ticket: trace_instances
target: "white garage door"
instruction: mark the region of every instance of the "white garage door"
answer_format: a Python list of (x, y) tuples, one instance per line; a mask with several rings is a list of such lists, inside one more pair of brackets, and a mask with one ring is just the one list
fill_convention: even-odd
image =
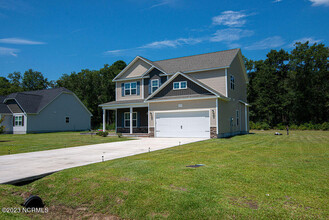
[(155, 129), (156, 137), (201, 137), (210, 138), (210, 126), (209, 111), (190, 111), (188, 112), (180, 112), (160, 113), (156, 113), (156, 125)]

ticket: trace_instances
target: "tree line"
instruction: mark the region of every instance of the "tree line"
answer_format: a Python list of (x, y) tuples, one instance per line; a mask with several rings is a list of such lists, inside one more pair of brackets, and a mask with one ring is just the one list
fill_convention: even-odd
[[(102, 121), (102, 109), (98, 107), (99, 104), (116, 100), (115, 99), (115, 83), (111, 81), (118, 73), (126, 67), (126, 63), (120, 60), (115, 62), (111, 65), (105, 64), (104, 67), (98, 70), (94, 70), (84, 69), (77, 73), (73, 72), (70, 74), (63, 74), (57, 81), (51, 81), (44, 77), (42, 73), (31, 69), (25, 71), (23, 75), (19, 72), (10, 73), (7, 78), (3, 77), (0, 77), (0, 96), (4, 96), (16, 92), (39, 90), (50, 88), (64, 87), (74, 92), (93, 115), (92, 120), (92, 127), (97, 128)], [(113, 122), (113, 115), (109, 115), (108, 119), (108, 123)]]
[[(252, 106), (250, 109), (250, 120), (255, 123), (264, 123), (269, 127), (273, 127), (279, 124), (294, 124), (299, 125), (305, 123), (319, 124), (324, 122), (328, 122), (329, 110), (329, 48), (322, 44), (315, 44), (311, 45), (307, 42), (305, 43), (296, 43), (295, 48), (290, 52), (283, 50), (271, 50), (267, 55), (265, 60), (252, 60), (244, 58), (249, 81), (247, 93), (248, 93), (248, 101)], [(102, 110), (98, 106), (99, 104), (115, 100), (115, 83), (111, 81), (118, 73), (126, 67), (126, 62), (119, 60), (110, 65), (106, 64), (103, 68), (96, 70), (84, 69), (77, 73), (63, 74), (57, 81), (51, 81), (44, 77), (42, 73), (30, 69), (22, 74), (18, 72), (10, 73), (7, 78), (0, 76), (0, 95), (7, 95), (14, 92), (18, 92), (60, 87), (64, 87), (70, 90), (76, 94), (93, 115), (92, 120), (93, 127), (98, 126), (102, 121)], [(108, 117), (110, 123), (114, 121), (113, 116)]]
[(254, 122), (261, 122), (266, 124), (270, 127), (274, 127), (279, 124), (286, 125), (292, 124), (299, 125), (307, 123), (316, 124), (320, 124), (328, 121), (329, 111), (329, 48), (322, 44), (315, 44), (311, 45), (308, 42), (304, 43), (296, 43), (294, 49), (290, 52), (283, 50), (271, 50), (267, 55), (265, 60), (261, 60), (255, 61), (245, 58), (245, 64), (249, 78), (248, 91), (248, 101), (252, 106), (250, 109), (250, 120)]

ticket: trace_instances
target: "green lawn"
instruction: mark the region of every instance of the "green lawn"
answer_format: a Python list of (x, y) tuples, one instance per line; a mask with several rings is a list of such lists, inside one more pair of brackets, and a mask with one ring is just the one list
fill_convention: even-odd
[(111, 137), (102, 137), (95, 135), (80, 135), (80, 132), (59, 132), (55, 133), (31, 134), (18, 135), (14, 135), (10, 134), (0, 135), (0, 155), (23, 153), (37, 151), (56, 149), (70, 147), (86, 145), (103, 143), (127, 140), (127, 138), (118, 138), (117, 136)]
[[(0, 207), (18, 207), (25, 197), (32, 193), (41, 196), (50, 210), (50, 214), (26, 215), (18, 214), (12, 215), (0, 213), (0, 219), (11, 217), (34, 217), (48, 219), (59, 218), (67, 218), (72, 215), (76, 218), (87, 218), (94, 216), (101, 218), (111, 216), (130, 219), (162, 219), (166, 218), (173, 219), (329, 219), (329, 132), (319, 131), (292, 131), (290, 136), (274, 136), (274, 131), (265, 131), (250, 135), (238, 136), (228, 139), (214, 139), (163, 150), (95, 164), (61, 171), (25, 186), (19, 187), (0, 185)], [(186, 168), (192, 164), (206, 164), (203, 168)]]

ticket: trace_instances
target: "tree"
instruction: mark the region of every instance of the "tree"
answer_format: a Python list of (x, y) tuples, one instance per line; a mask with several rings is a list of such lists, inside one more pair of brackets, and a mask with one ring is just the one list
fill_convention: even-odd
[(329, 52), (329, 48), (321, 44), (309, 46), (307, 42), (303, 44), (297, 42), (295, 47), (290, 54), (282, 49), (278, 51), (272, 50), (267, 54), (267, 58), (264, 60), (255, 61), (244, 59), (249, 79), (248, 92), (248, 102), (253, 105), (250, 111), (250, 117), (253, 122), (266, 122), (273, 126), (282, 123), (291, 123), (300, 124), (308, 122), (317, 123), (327, 122), (329, 113), (329, 66), (328, 62)]
[(293, 115), (295, 122), (300, 123), (310, 122), (315, 123), (320, 123), (328, 121), (329, 109), (329, 60), (328, 62), (329, 54), (329, 48), (324, 46), (324, 44), (314, 44), (310, 47), (308, 42), (303, 44), (299, 42), (291, 53), (290, 58), (291, 71), (290, 74), (291, 96), (293, 103), (294, 101), (293, 110)]
[[(117, 61), (110, 66), (107, 64), (99, 70), (92, 70), (84, 69), (77, 73), (73, 72), (69, 75), (64, 73), (56, 82), (56, 87), (64, 87), (74, 92), (84, 104), (90, 111), (93, 115), (92, 120), (92, 125), (95, 126), (100, 124), (102, 120), (102, 109), (98, 105), (102, 103), (113, 101), (115, 100), (115, 83), (112, 81), (119, 72), (126, 67), (126, 63), (123, 61)], [(113, 115), (107, 118), (113, 119)]]
[(34, 71), (31, 69), (27, 70), (29, 71), (25, 71), (24, 76), (22, 80), (22, 86), (25, 91), (38, 90), (40, 90), (48, 88), (50, 84), (49, 83), (47, 78), (45, 78), (41, 72)]

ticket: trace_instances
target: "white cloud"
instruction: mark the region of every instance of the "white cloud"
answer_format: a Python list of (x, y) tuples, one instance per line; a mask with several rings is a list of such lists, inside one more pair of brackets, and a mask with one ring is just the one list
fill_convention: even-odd
[(312, 6), (323, 6), (321, 5), (325, 6), (329, 6), (329, 0), (310, 0), (308, 1), (312, 2)]
[(162, 6), (170, 4), (170, 1), (166, 0), (164, 0), (160, 2), (151, 6), (149, 9), (150, 9)]
[(283, 1), (281, 0), (274, 0), (273, 3), (277, 3)]
[(317, 40), (311, 37), (307, 37), (299, 39), (293, 41), (289, 46), (292, 47), (294, 47), (294, 44), (297, 42), (306, 43), (308, 41), (310, 45), (313, 45), (314, 43), (318, 43), (322, 41), (322, 40), (317, 39), (319, 40)]
[(197, 44), (203, 41), (202, 39), (196, 38), (181, 38), (174, 40), (170, 40), (156, 41), (145, 45), (138, 48), (144, 49), (142, 48), (145, 48), (156, 49), (169, 47), (174, 48), (178, 47), (176, 46), (188, 45)]
[(36, 45), (45, 44), (44, 42), (34, 41), (29, 40), (20, 38), (2, 38), (4, 39), (0, 39), (0, 43), (10, 44), (14, 44), (31, 45)]
[(12, 48), (10, 48), (0, 47), (0, 55), (7, 56), (12, 56), (17, 57), (17, 54), (20, 50)]
[(240, 11), (225, 11), (221, 13), (221, 15), (216, 16), (212, 18), (213, 24), (214, 25), (223, 25), (231, 27), (242, 27), (246, 22), (245, 17), (250, 16)]
[(227, 29), (217, 30), (213, 37), (210, 38), (210, 41), (213, 42), (229, 42), (236, 41), (244, 37), (248, 37), (253, 35), (254, 33), (254, 32), (249, 30), (245, 30), (234, 28), (229, 28)]
[(285, 42), (284, 41), (280, 36), (272, 36), (274, 37), (269, 37), (258, 42), (256, 42), (252, 44), (249, 46), (245, 47), (246, 50), (260, 50), (265, 49), (276, 48), (281, 46), (284, 45)]

